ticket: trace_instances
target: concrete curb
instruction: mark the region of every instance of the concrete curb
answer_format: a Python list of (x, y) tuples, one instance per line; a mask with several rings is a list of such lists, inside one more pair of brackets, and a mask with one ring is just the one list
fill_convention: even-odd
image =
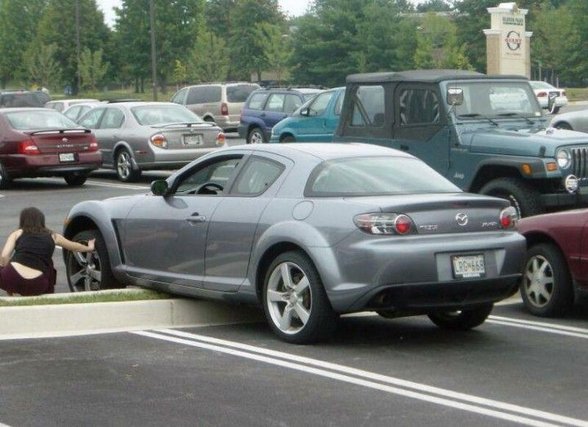
[(144, 329), (200, 326), (263, 321), (263, 312), (260, 308), (231, 305), (215, 302), (191, 299), (159, 299), (134, 301), (62, 304), (0, 307), (0, 340), (47, 337), (82, 335)]

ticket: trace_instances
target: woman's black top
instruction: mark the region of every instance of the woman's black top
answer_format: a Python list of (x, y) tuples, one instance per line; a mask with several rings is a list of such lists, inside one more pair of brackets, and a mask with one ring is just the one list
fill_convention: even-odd
[(49, 272), (52, 265), (52, 257), (55, 247), (54, 241), (50, 233), (23, 233), (17, 240), (15, 246), (15, 251), (10, 262), (17, 262), (33, 269), (41, 271), (45, 273)]

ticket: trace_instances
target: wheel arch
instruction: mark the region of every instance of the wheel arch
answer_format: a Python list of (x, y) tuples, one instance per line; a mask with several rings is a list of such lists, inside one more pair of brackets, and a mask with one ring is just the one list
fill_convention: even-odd
[(493, 180), (499, 178), (507, 177), (516, 178), (523, 178), (518, 169), (513, 165), (499, 164), (494, 163), (490, 164), (485, 164), (480, 166), (468, 190), (468, 191), (476, 193), (480, 191), (484, 185)]
[(290, 137), (295, 139), (293, 140), (296, 140), (296, 136), (290, 131), (285, 131), (280, 135), (279, 140), (281, 142), (283, 142), (285, 138)]
[(564, 120), (557, 120), (551, 124), (551, 127), (558, 128), (563, 125), (567, 127), (564, 128), (567, 129), (573, 130), (573, 127), (568, 121)]

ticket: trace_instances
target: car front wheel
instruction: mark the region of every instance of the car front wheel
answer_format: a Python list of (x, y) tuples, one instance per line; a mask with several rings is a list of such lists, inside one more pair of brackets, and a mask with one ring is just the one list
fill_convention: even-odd
[(336, 325), (336, 315), (332, 309), (318, 273), (313, 263), (304, 253), (297, 251), (282, 253), (271, 263), (265, 278), (263, 292), (263, 304), (266, 317), (271, 328), (278, 337), (287, 342), (299, 344), (305, 344), (319, 341), (331, 335)]
[(86, 245), (90, 239), (95, 239), (95, 251), (91, 252), (75, 252), (67, 251), (65, 257), (66, 272), (69, 287), (72, 292), (91, 291), (124, 287), (115, 278), (112, 272), (106, 245), (102, 236), (97, 230), (86, 230), (75, 235), (72, 240)]
[(69, 186), (80, 186), (84, 184), (86, 182), (87, 178), (87, 174), (79, 173), (72, 173), (67, 175), (66, 176), (65, 174), (64, 179)]
[(255, 127), (249, 131), (247, 138), (247, 144), (260, 144), (265, 142), (262, 130), (259, 127)]
[(556, 246), (545, 243), (532, 246), (527, 253), (527, 259), (520, 289), (521, 296), (525, 306), (529, 312), (537, 316), (550, 317), (562, 315), (573, 304), (573, 291), (572, 282), (565, 258)]
[(428, 314), (428, 316), (433, 323), (439, 327), (444, 329), (465, 331), (476, 327), (482, 324), (490, 314), (493, 308), (493, 304), (491, 303), (479, 306), (475, 308), (470, 308), (461, 310), (449, 311), (436, 311)]

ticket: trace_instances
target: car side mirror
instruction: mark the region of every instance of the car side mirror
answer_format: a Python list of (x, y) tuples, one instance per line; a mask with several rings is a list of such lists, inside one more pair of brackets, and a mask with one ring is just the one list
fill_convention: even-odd
[(168, 193), (169, 187), (168, 189), (168, 184), (166, 180), (160, 179), (161, 180), (156, 180), (151, 183), (151, 191), (154, 195), (159, 196), (164, 196)]
[(306, 117), (310, 116), (310, 108), (305, 108), (301, 110), (300, 113), (301, 116), (306, 116)]
[(448, 88), (447, 91), (446, 100), (447, 98), (447, 104), (451, 105), (452, 106), (458, 106), (463, 104), (464, 100), (463, 89), (461, 88)]

